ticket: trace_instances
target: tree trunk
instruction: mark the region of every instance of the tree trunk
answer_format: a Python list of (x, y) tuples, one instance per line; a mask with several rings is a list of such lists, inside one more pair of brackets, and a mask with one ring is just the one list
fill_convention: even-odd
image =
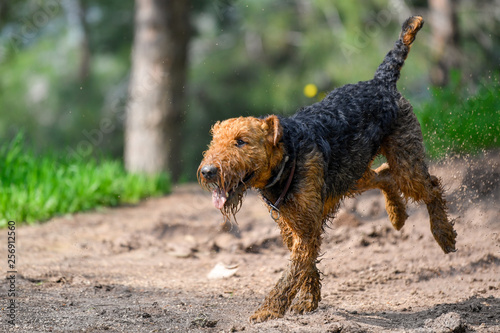
[(80, 44), (80, 56), (79, 73), (79, 77), (80, 81), (85, 81), (88, 79), (90, 72), (90, 57), (91, 57), (89, 41), (89, 31), (88, 24), (86, 20), (87, 8), (87, 4), (82, 0), (77, 0), (76, 4), (78, 8), (77, 10), (78, 12), (79, 22), (81, 26), (81, 32), (82, 34)]
[(432, 40), (433, 56), (435, 64), (431, 70), (430, 79), (432, 84), (438, 86), (444, 86), (448, 84), (449, 80), (449, 71), (454, 68), (459, 68), (460, 62), (458, 48), (458, 42), (459, 38), (457, 24), (456, 6), (453, 0), (429, 0), (430, 16), (430, 20), (432, 28)]
[(132, 65), (125, 131), (125, 164), (128, 171), (135, 172), (142, 172), (153, 173), (164, 171), (170, 172), (174, 181), (178, 179), (181, 171), (181, 131), (183, 118), (184, 98), (184, 88), (186, 76), (187, 48), (190, 33), (188, 15), (190, 5), (188, 0), (136, 0), (135, 25), (135, 32), (132, 56)]

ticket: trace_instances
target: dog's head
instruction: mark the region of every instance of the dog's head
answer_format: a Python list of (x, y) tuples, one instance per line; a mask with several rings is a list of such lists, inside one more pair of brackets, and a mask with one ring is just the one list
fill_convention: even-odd
[(262, 188), (267, 184), (273, 169), (279, 165), (283, 157), (283, 144), (280, 140), (282, 136), (282, 129), (276, 116), (269, 116), (264, 119), (249, 117), (232, 118), (215, 124), (212, 128), (212, 140), (198, 169), (197, 176), (201, 186), (212, 191), (213, 206), (220, 209), (225, 218), (235, 215), (241, 206), (243, 195), (249, 187)]

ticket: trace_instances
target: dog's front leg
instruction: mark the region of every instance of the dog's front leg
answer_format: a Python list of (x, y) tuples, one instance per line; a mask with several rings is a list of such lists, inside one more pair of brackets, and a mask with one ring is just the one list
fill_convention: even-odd
[(318, 305), (321, 300), (321, 284), (320, 271), (317, 269), (315, 261), (306, 268), (308, 270), (304, 274), (302, 285), (300, 287), (300, 292), (296, 302), (291, 306), (291, 311), (300, 314), (313, 311), (317, 309)]
[(298, 279), (300, 270), (300, 263), (295, 262), (292, 260), (289, 264), (276, 284), (269, 294), (267, 296), (263, 303), (254, 314), (250, 317), (250, 321), (258, 323), (271, 319), (282, 317), (285, 313), (299, 289)]
[(318, 256), (321, 243), (321, 227), (315, 228), (310, 228), (317, 223), (310, 220), (299, 224), (303, 227), (299, 229), (287, 227), (288, 232), (282, 233), (284, 235), (291, 235), (291, 242), (288, 238), (289, 247), (291, 254), (290, 262), (275, 286), (268, 295), (264, 302), (254, 314), (249, 319), (254, 322), (261, 322), (270, 319), (282, 317), (290, 306), (300, 289), (300, 294), (298, 302), (293, 307), (294, 311), (300, 313), (311, 311), (316, 309), (321, 298), (320, 294), (321, 292), (320, 275), (316, 265), (316, 261)]

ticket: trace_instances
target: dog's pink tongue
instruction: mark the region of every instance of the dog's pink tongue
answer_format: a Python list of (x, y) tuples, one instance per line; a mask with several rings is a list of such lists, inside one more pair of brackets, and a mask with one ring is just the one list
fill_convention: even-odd
[(219, 189), (213, 190), (212, 195), (212, 200), (215, 207), (220, 210), (221, 209), (222, 209), (227, 199), (227, 197), (225, 193), (222, 189), (218, 188)]

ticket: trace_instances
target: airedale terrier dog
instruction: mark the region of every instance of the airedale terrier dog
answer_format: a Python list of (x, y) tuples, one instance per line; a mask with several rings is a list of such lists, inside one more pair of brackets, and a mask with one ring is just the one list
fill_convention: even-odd
[[(343, 86), (332, 91), (321, 101), (301, 109), (291, 117), (271, 115), (263, 118), (245, 117), (235, 118), (216, 123), (212, 129), (213, 138), (198, 169), (199, 182), (205, 188), (212, 190), (214, 206), (227, 218), (234, 217), (241, 206), (243, 195), (250, 187), (257, 189), (279, 227), (285, 244), (291, 252), (291, 258), (288, 266), (261, 306), (250, 318), (254, 323), (283, 316), (289, 307), (298, 314), (315, 310), (321, 298), (321, 280), (317, 262), (326, 221), (334, 216), (342, 199), (376, 187), (385, 194), (387, 214), (397, 231), (402, 228), (407, 218), (405, 203), (409, 200), (426, 203), (432, 234), (445, 253), (454, 252), (456, 233), (449, 219), (440, 181), (437, 177), (430, 175), (425, 160), (423, 141), (420, 126), (410, 104), (398, 91), (396, 86), (402, 67), (417, 33), (424, 23), (421, 16), (412, 16), (404, 22), (400, 36), (377, 70), (372, 80)], [(378, 154), (384, 155), (388, 161), (375, 170), (370, 169), (372, 162)]]

